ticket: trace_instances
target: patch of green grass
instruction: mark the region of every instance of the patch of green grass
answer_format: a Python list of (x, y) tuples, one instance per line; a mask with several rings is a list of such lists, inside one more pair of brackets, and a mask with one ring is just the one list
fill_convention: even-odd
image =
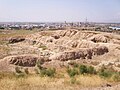
[(42, 69), (40, 70), (40, 74), (42, 77), (46, 76), (50, 77), (54, 77), (56, 72), (56, 69), (54, 68), (49, 68), (47, 69)]
[(75, 77), (73, 76), (79, 75), (78, 69), (76, 68), (69, 68), (68, 66), (67, 71), (67, 72), (70, 77)]
[(112, 68), (105, 67), (104, 64), (99, 71), (98, 73), (100, 77), (104, 78), (105, 79), (110, 79), (111, 78), (115, 81), (119, 81), (120, 79), (119, 74), (120, 76), (119, 72), (116, 71)]
[(80, 74), (83, 74), (88, 73), (87, 68), (88, 67), (84, 65), (80, 65), (79, 70)]
[(106, 78), (110, 78), (113, 74), (113, 72), (109, 70), (103, 70), (99, 72), (100, 77)]
[(88, 66), (87, 69), (87, 73), (90, 74), (97, 74), (97, 73), (94, 67), (90, 66)]
[(35, 70), (36, 74), (40, 74), (41, 77), (47, 76), (50, 77), (54, 77), (56, 73), (56, 69), (54, 68), (44, 68), (40, 65), (42, 64), (39, 60), (36, 64), (36, 66)]
[(71, 77), (73, 77), (77, 75), (84, 74), (82, 75), (87, 74), (97, 74), (96, 69), (95, 71), (94, 67), (85, 65), (81, 65), (74, 63), (72, 63), (72, 66), (74, 67), (70, 68), (68, 66), (67, 71), (68, 75)]

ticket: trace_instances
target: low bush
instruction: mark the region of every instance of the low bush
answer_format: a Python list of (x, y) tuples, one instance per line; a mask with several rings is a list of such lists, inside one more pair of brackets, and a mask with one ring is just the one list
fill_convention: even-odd
[(54, 77), (55, 73), (56, 73), (56, 69), (54, 68), (51, 68), (47, 69), (41, 69), (40, 71), (40, 75), (43, 76)]
[(90, 66), (88, 67), (87, 68), (87, 73), (90, 74), (96, 74), (97, 73), (94, 67)]
[(100, 77), (107, 78), (113, 77), (112, 76), (115, 72), (111, 69), (107, 68), (104, 66), (102, 66), (98, 73)]
[(87, 66), (83, 65), (80, 65), (79, 70), (81, 75), (82, 74), (88, 73), (88, 71)]
[(114, 73), (108, 70), (103, 70), (105, 71), (100, 71), (99, 74), (100, 76), (106, 78), (110, 78), (113, 74)]
[(79, 74), (78, 69), (74, 68), (73, 69), (69, 68), (67, 68), (67, 72), (70, 77), (74, 77), (74, 76)]
[(74, 77), (75, 75), (84, 74), (96, 74), (97, 73), (95, 69), (93, 68), (95, 67), (83, 65), (75, 64), (76, 63), (72, 64), (73, 66), (73, 68), (69, 68), (68, 66), (67, 71), (67, 72), (70, 77)]

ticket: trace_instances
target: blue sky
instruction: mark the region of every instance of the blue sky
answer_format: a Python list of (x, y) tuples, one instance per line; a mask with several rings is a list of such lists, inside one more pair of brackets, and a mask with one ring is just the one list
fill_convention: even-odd
[(27, 22), (25, 21), (32, 22), (61, 22), (68, 21), (72, 22), (79, 21), (85, 21), (86, 16), (90, 22), (120, 22), (120, 0), (0, 0), (0, 22), (13, 22), (17, 21), (18, 22)]

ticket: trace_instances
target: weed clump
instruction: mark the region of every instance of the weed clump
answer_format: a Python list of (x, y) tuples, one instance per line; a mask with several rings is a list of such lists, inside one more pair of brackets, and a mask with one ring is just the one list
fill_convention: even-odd
[(40, 75), (43, 76), (54, 77), (56, 72), (56, 69), (54, 68), (47, 68), (49, 69), (44, 69), (40, 70)]
[(74, 76), (79, 74), (78, 69), (74, 68), (72, 68), (72, 69), (68, 67), (67, 70), (67, 72), (70, 77), (74, 77)]
[(83, 65), (80, 65), (79, 70), (81, 75), (82, 74), (88, 73), (88, 71), (87, 66)]
[(87, 68), (87, 73), (90, 74), (96, 74), (97, 73), (94, 67), (90, 66), (88, 67)]
[(93, 69), (95, 68), (91, 66), (81, 65), (74, 63), (72, 63), (73, 67), (71, 68), (68, 67), (67, 70), (67, 72), (70, 77), (74, 77), (75, 75), (84, 74), (96, 74), (97, 73), (95, 69)]
[(112, 70), (107, 68), (103, 65), (99, 71), (98, 73), (100, 77), (106, 78), (110, 78), (114, 73)]
[(76, 78), (72, 77), (70, 80), (71, 85), (72, 84), (75, 84), (77, 82)]
[(50, 77), (54, 77), (56, 72), (56, 69), (54, 68), (47, 68), (49, 69), (45, 68), (44, 68), (41, 66), (42, 62), (38, 62), (37, 61), (35, 70), (36, 74), (40, 74), (41, 77), (47, 76)]
[(17, 78), (24, 77), (25, 75), (25, 74), (20, 67), (15, 67), (15, 74)]
[(112, 77), (115, 82), (120, 82), (120, 71), (119, 73), (115, 73)]

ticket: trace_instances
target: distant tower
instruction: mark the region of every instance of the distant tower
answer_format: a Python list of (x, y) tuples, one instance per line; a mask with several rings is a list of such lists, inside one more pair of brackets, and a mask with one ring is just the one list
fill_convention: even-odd
[(65, 27), (67, 27), (67, 22), (65, 20)]
[(85, 23), (85, 27), (88, 27), (88, 20), (86, 16)]
[(67, 24), (66, 20), (65, 23), (66, 24)]
[(89, 22), (88, 21), (87, 17), (86, 16), (85, 23)]

